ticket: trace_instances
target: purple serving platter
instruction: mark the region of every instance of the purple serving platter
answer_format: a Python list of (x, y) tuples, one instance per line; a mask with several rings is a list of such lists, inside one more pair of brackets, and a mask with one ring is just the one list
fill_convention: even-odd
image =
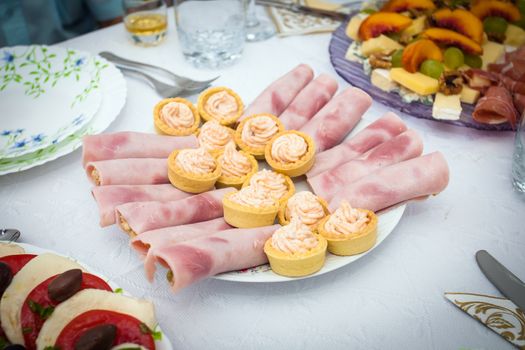
[(348, 22), (343, 22), (332, 35), (329, 47), (330, 59), (334, 68), (339, 75), (350, 84), (363, 90), (370, 94), (374, 100), (382, 103), (414, 117), (432, 120), (438, 122), (484, 130), (505, 131), (512, 130), (510, 124), (506, 123), (494, 125), (478, 123), (472, 119), (471, 115), (474, 109), (473, 105), (462, 103), (462, 112), (459, 120), (440, 120), (432, 118), (432, 107), (419, 102), (405, 103), (397, 93), (388, 93), (378, 88), (371, 84), (369, 76), (363, 72), (362, 64), (345, 59), (345, 55), (348, 48), (352, 41), (345, 33), (346, 27)]

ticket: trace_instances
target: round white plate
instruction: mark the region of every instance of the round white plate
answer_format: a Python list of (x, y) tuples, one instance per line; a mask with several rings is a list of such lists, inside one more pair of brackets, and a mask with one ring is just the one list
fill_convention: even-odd
[(45, 163), (56, 159), (72, 152), (81, 146), (82, 142), (82, 136), (87, 135), (98, 134), (105, 130), (116, 118), (124, 105), (126, 98), (127, 89), (125, 80), (122, 74), (115, 66), (99, 56), (93, 56), (101, 70), (96, 78), (102, 99), (100, 107), (90, 123), (83, 128), (70, 135), (63, 141), (52, 145), (48, 147), (20, 157), (4, 159), (0, 159), (0, 175), (22, 171)]
[(2, 75), (0, 82), (0, 105), (2, 105), (2, 125), (0, 129), (0, 158), (10, 158), (28, 154), (60, 142), (70, 135), (86, 126), (91, 120), (100, 107), (101, 97), (96, 77), (101, 69), (92, 55), (87, 53), (58, 47), (36, 46), (15, 46), (0, 49), (0, 71)]
[[(36, 254), (51, 253), (62, 256), (72, 259), (84, 267), (87, 271), (96, 275), (106, 281), (114, 291), (115, 290), (120, 287), (114, 283), (110, 280), (104, 276), (96, 272), (96, 270), (81, 262), (79, 262), (75, 259), (48, 249), (41, 248), (36, 246), (24, 243), (13, 243), (19, 245), (25, 249), (26, 253), (32, 254)], [(158, 326), (156, 330), (160, 330), (162, 333), (162, 339), (155, 342), (156, 350), (173, 350), (171, 343), (162, 330)], [(124, 291), (123, 294), (126, 295), (130, 295)]]

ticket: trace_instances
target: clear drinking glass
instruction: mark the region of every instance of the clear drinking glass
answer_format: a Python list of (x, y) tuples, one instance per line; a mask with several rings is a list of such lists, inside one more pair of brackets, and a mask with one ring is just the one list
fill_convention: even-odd
[(191, 62), (198, 67), (214, 68), (226, 66), (236, 61), (241, 57), (245, 40), (245, 17), (243, 0), (175, 0), (175, 15), (178, 35), (183, 54)]
[(518, 124), (518, 125), (515, 137), (515, 142), (513, 160), (512, 168), (513, 186), (518, 192), (525, 193), (525, 111), (524, 111)]
[(124, 22), (126, 29), (134, 43), (141, 46), (154, 46), (163, 41), (167, 31), (167, 8), (165, 0), (123, 0), (123, 4), (125, 12)]
[(253, 42), (265, 40), (275, 35), (275, 27), (271, 22), (266, 19), (262, 19), (257, 17), (255, 5), (256, 0), (248, 0), (246, 14), (246, 41)]

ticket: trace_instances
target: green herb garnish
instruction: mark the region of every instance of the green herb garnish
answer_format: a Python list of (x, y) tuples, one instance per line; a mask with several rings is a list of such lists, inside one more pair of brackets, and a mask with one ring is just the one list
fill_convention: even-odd
[[(140, 323), (139, 326), (139, 328), (142, 334), (149, 334), (151, 335), (153, 339), (158, 341), (162, 340), (162, 332), (160, 331), (152, 330), (144, 323)], [(157, 328), (158, 327), (154, 328), (157, 329)]]
[(54, 311), (55, 307), (51, 306), (44, 307), (38, 303), (32, 300), (29, 300), (28, 303), (30, 310), (40, 316), (41, 319), (45, 320), (51, 316)]
[(123, 294), (123, 289), (121, 288), (116, 288), (114, 291), (114, 293), (121, 294)]

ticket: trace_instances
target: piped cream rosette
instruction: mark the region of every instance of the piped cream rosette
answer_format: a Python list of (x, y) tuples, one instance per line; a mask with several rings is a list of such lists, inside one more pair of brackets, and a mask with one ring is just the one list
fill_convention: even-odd
[(281, 225), (286, 225), (290, 223), (292, 219), (296, 218), (311, 229), (314, 233), (317, 232), (317, 227), (320, 221), (330, 214), (327, 202), (321, 198), (308, 191), (301, 191), (296, 193), (287, 200), (281, 204), (278, 214), (278, 220)]
[(235, 140), (238, 146), (243, 150), (253, 155), (258, 159), (265, 159), (265, 148), (269, 141), (278, 133), (284, 131), (284, 126), (280, 120), (276, 116), (269, 114), (255, 114), (243, 119), (236, 129), (235, 134)]
[(177, 188), (190, 193), (201, 193), (212, 189), (221, 174), (221, 169), (220, 165), (214, 157), (202, 147), (197, 149), (186, 149), (173, 151), (168, 158), (168, 176), (171, 184)]
[(223, 152), (218, 155), (217, 160), (221, 167), (222, 172), (216, 184), (216, 188), (233, 187), (240, 189), (245, 181), (252, 175), (258, 171), (258, 162), (252, 155), (246, 152), (236, 150), (235, 142), (231, 141), (225, 148)]
[(281, 275), (292, 277), (297, 277), (309, 275), (320, 270), (324, 264), (326, 255), (327, 246), (327, 242), (325, 238), (312, 232), (309, 227), (305, 225), (298, 219), (294, 218), (291, 223), (280, 228), (265, 242), (264, 251), (268, 258), (271, 267), (274, 272)]
[(234, 130), (228, 127), (221, 125), (218, 121), (212, 120), (204, 123), (198, 131), (197, 136), (200, 147), (204, 148), (213, 155), (217, 156), (219, 153), (223, 152), (226, 145), (234, 140)]
[(198, 101), (198, 111), (202, 119), (206, 121), (216, 120), (222, 125), (226, 126), (235, 124), (240, 117), (241, 117), (244, 110), (243, 102), (237, 93), (230, 89), (225, 87), (214, 87), (207, 90), (200, 94)]
[(288, 130), (279, 133), (274, 136), (266, 146), (265, 151), (265, 158), (268, 164), (277, 172), (285, 174), (291, 177), (295, 177), (303, 175), (313, 166), (315, 159), (315, 145), (313, 139), (306, 134), (295, 130)]
[(185, 136), (193, 134), (198, 128), (200, 124), (200, 117), (196, 107), (188, 100), (181, 98), (168, 98), (160, 101), (154, 108), (153, 115), (155, 128), (159, 133), (174, 136)]
[(342, 201), (339, 208), (332, 214), (328, 216), (319, 223), (318, 228), (319, 234), (326, 238), (328, 242), (328, 251), (337, 255), (348, 256), (362, 253), (373, 247), (377, 239), (377, 227), (378, 219), (375, 213), (369, 210), (364, 209), (352, 208), (347, 201)]
[(277, 173), (271, 170), (263, 169), (251, 175), (243, 185), (243, 187), (251, 186), (255, 187), (265, 193), (270, 197), (278, 201), (280, 206), (283, 202), (287, 201), (295, 192), (295, 187), (291, 178), (283, 174)]
[(235, 227), (242, 228), (249, 228), (273, 225), (279, 208), (279, 202), (260, 189), (253, 186), (245, 186), (241, 190), (225, 194), (223, 201), (224, 218), (227, 223)]

